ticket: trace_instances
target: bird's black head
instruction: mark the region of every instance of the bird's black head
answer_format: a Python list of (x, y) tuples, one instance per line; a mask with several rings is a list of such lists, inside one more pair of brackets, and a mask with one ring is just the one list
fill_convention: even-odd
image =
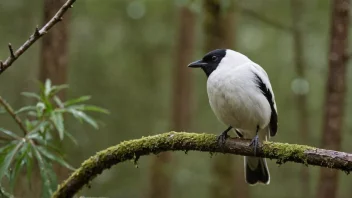
[(188, 65), (188, 67), (195, 68), (201, 68), (206, 74), (209, 77), (210, 74), (217, 68), (223, 57), (225, 57), (226, 53), (226, 49), (217, 49), (208, 53), (200, 60), (193, 62)]

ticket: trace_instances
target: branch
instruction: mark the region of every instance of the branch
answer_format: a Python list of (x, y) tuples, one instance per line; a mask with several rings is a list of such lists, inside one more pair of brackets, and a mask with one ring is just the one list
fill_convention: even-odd
[[(68, 179), (61, 184), (53, 195), (54, 198), (72, 197), (85, 185), (103, 171), (114, 165), (129, 160), (133, 160), (136, 164), (140, 156), (152, 154), (157, 154), (161, 152), (170, 151), (198, 151), (214, 153), (226, 153), (247, 156), (254, 156), (253, 148), (248, 146), (251, 141), (237, 138), (231, 138), (227, 139), (225, 145), (221, 148), (216, 142), (217, 136), (210, 134), (204, 134), (177, 132), (166, 133), (123, 142), (115, 146), (111, 147), (99, 152), (82, 163), (81, 167), (76, 170)], [(352, 154), (316, 148), (300, 145), (281, 143), (265, 142), (257, 151), (257, 156), (273, 159), (277, 159), (277, 164), (282, 164), (288, 161), (305, 164), (332, 168), (342, 170), (348, 173), (352, 170)]]
[(9, 47), (10, 56), (3, 63), (0, 59), (0, 74), (4, 72), (5, 70), (11, 66), (13, 62), (17, 60), (29, 47), (45, 34), (56, 24), (63, 19), (62, 17), (68, 9), (72, 7), (73, 3), (77, 0), (67, 0), (67, 1), (59, 10), (51, 20), (47, 23), (39, 30), (38, 26), (34, 32), (24, 44), (14, 52), (14, 51), (11, 44), (9, 43), (8, 47)]
[(25, 126), (24, 126), (22, 121), (21, 120), (16, 114), (10, 105), (0, 96), (0, 103), (4, 108), (12, 117), (21, 129), (23, 132), (25, 136), (26, 134), (27, 136), (28, 132)]

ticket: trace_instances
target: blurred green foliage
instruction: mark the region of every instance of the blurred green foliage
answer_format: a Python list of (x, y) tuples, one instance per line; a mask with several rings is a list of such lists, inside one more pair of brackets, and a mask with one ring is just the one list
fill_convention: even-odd
[[(190, 5), (188, 0), (85, 0), (76, 2), (73, 9), (70, 28), (69, 97), (78, 97), (86, 93), (93, 96), (92, 102), (111, 110), (111, 116), (95, 116), (104, 122), (98, 133), (91, 128), (70, 120), (66, 123), (67, 129), (78, 139), (78, 147), (65, 139), (64, 150), (70, 163), (75, 167), (97, 151), (125, 140), (172, 130), (170, 122), (172, 116), (170, 112), (173, 68), (176, 50), (179, 6), (189, 6), (197, 15), (195, 60), (203, 55), (204, 43), (202, 28), (203, 15), (200, 0), (194, 0)], [(292, 50), (292, 37), (289, 32), (281, 31), (239, 10), (236, 27), (236, 50), (246, 55), (265, 69), (269, 75), (275, 94), (280, 122), (278, 135), (271, 140), (292, 143), (301, 143), (297, 131), (297, 110), (294, 93), (291, 87), (296, 78)], [(309, 144), (320, 147), (321, 126), (327, 68), (330, 18), (330, 0), (310, 0), (305, 2), (306, 8), (303, 12), (304, 45), (306, 49), (307, 73), (309, 108), (309, 120), (311, 124)], [(93, 181), (90, 189), (83, 190), (80, 194), (90, 196), (123, 197), (145, 197), (149, 188), (149, 162), (151, 157), (140, 159), (138, 169), (131, 163), (122, 164), (105, 172)], [(22, 44), (38, 24), (42, 24), (42, 0), (0, 0), (0, 59), (8, 56), (7, 42), (11, 42), (15, 48)], [(214, 181), (209, 172), (211, 159), (207, 153), (190, 152), (186, 156), (182, 153), (175, 153), (176, 159), (166, 170), (173, 175), (173, 197), (187, 198), (196, 197), (209, 197), (209, 185)], [(15, 106), (24, 106), (31, 102), (26, 98), (17, 96), (19, 92), (38, 90), (34, 81), (38, 74), (39, 41), (0, 77), (0, 95), (4, 95)], [(269, 160), (269, 167), (272, 178), (269, 186), (250, 187), (251, 197), (290, 198), (298, 198), (301, 194), (299, 173), (301, 166), (296, 164), (288, 164), (278, 167), (275, 162)], [(219, 134), (225, 127), (218, 121), (209, 107), (205, 85), (206, 80), (202, 72), (189, 70), (194, 74), (194, 96), (192, 101), (193, 123), (191, 131), (206, 132)], [(284, 25), (291, 26), (290, 9), (290, 2), (279, 0), (244, 0), (237, 3), (242, 6)], [(346, 116), (342, 151), (351, 152), (352, 124), (351, 86), (349, 86), (346, 102)], [(339, 197), (349, 197), (352, 192), (350, 187), (351, 177), (340, 173)], [(309, 167), (312, 174), (311, 192), (315, 193), (319, 167)], [(1, 126), (5, 128), (13, 128), (13, 123), (8, 116), (0, 116)], [(352, 70), (348, 70), (348, 82), (352, 81)]]
[[(64, 154), (57, 144), (65, 139), (63, 137), (69, 137), (73, 142), (77, 142), (71, 133), (66, 130), (65, 123), (66, 114), (70, 114), (81, 122), (83, 121), (98, 129), (98, 125), (95, 120), (86, 114), (87, 111), (99, 112), (107, 114), (108, 111), (97, 106), (82, 104), (90, 99), (90, 96), (84, 96), (63, 102), (57, 95), (58, 92), (69, 87), (66, 85), (53, 86), (48, 78), (44, 85), (40, 83), (40, 94), (29, 92), (23, 92), (22, 95), (35, 99), (35, 105), (31, 105), (25, 106), (16, 111), (3, 99), (0, 96), (0, 101), (3, 107), (12, 117), (16, 117), (16, 121), (24, 135), (21, 136), (12, 131), (0, 127), (0, 134), (5, 135), (1, 137), (0, 152), (0, 179), (2, 182), (5, 175), (10, 183), (11, 193), (16, 187), (16, 180), (20, 173), (25, 170), (28, 181), (28, 185), (30, 185), (30, 179), (32, 174), (33, 164), (38, 164), (43, 185), (42, 190), (42, 197), (49, 197), (58, 186), (56, 175), (52, 165), (55, 162), (71, 170), (75, 170), (64, 158)], [(20, 116), (25, 118), (23, 123), (20, 118)]]

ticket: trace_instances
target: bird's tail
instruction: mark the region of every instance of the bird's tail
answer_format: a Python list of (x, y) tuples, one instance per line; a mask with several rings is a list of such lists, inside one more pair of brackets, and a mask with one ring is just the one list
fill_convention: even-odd
[(247, 183), (253, 185), (260, 183), (266, 184), (266, 185), (270, 183), (270, 176), (266, 161), (264, 158), (250, 157), (244, 157), (245, 171), (245, 178)]

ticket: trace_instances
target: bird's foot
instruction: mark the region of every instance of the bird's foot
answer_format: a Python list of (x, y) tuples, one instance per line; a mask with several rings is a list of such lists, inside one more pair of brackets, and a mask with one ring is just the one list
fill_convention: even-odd
[(257, 134), (251, 141), (251, 144), (250, 142), (249, 146), (253, 146), (254, 148), (254, 154), (256, 157), (256, 152), (259, 145), (259, 138)]
[(225, 144), (226, 140), (229, 136), (227, 133), (233, 128), (231, 126), (229, 127), (217, 137), (217, 142), (220, 147), (221, 147)]
[(227, 133), (228, 132), (224, 132), (217, 137), (217, 141), (219, 146), (223, 146), (225, 144), (226, 140), (229, 136)]

